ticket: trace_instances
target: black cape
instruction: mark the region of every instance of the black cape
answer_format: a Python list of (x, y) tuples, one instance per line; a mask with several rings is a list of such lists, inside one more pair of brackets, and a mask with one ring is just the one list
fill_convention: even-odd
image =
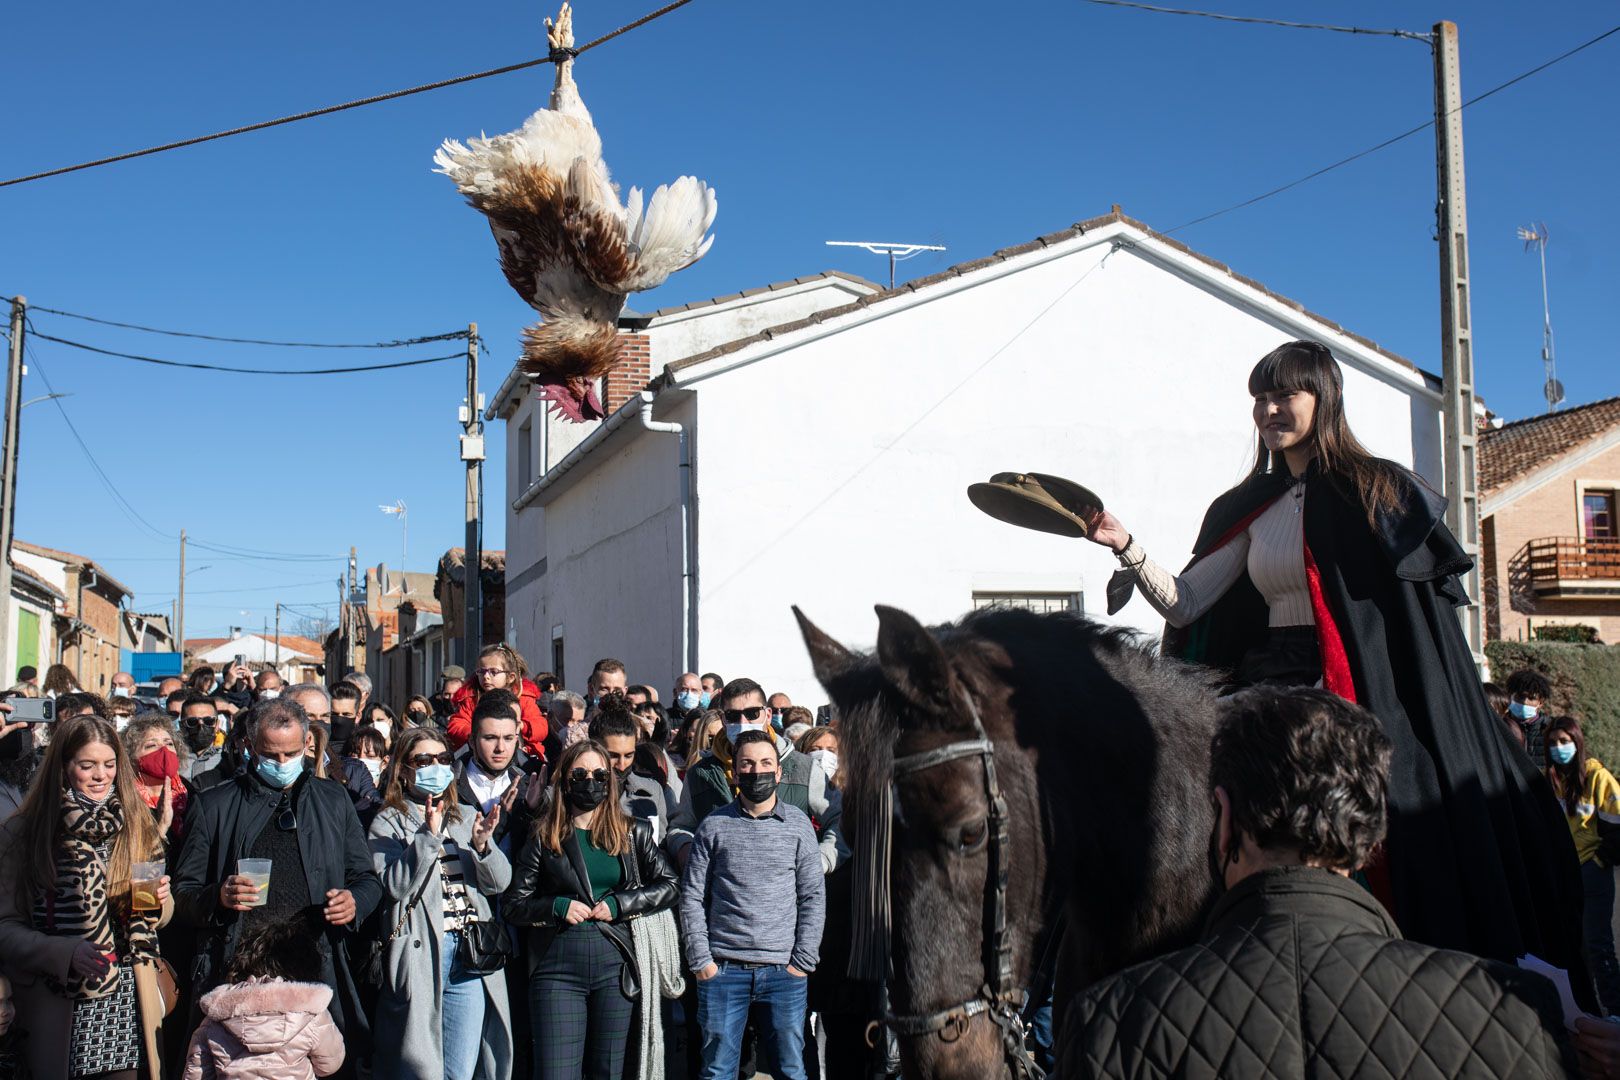
[[(1392, 914), (1408, 939), (1510, 962), (1529, 952), (1570, 971), (1577, 998), (1596, 1011), (1581, 942), (1582, 886), (1570, 829), (1550, 786), (1490, 711), (1455, 608), (1467, 600), (1458, 578), (1472, 563), (1442, 521), (1446, 502), (1400, 465), (1384, 463), (1401, 476), (1402, 504), (1370, 525), (1360, 500), (1334, 478), (1308, 472), (1303, 509), (1306, 547), (1319, 579), (1318, 614), (1326, 668), (1336, 629), (1357, 701), (1377, 716), (1393, 745), (1389, 794), (1390, 823), (1385, 849)], [(1268, 607), (1245, 571), (1208, 613), (1183, 630), (1166, 629), (1166, 652), (1229, 671), (1263, 637)], [(1211, 504), (1195, 546), (1194, 562), (1227, 541), (1289, 487), (1285, 475), (1253, 476)]]

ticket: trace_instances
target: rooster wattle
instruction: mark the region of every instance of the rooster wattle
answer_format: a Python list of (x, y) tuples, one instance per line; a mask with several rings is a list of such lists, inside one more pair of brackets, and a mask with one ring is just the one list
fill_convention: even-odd
[(504, 135), (445, 141), (435, 156), (436, 170), (450, 177), (470, 204), (488, 218), (508, 282), (543, 318), (523, 331), (522, 366), (541, 386), (540, 395), (568, 420), (583, 421), (604, 415), (594, 385), (618, 360), (617, 321), (629, 293), (652, 289), (705, 254), (714, 239), (707, 234), (717, 212), (716, 194), (703, 181), (687, 176), (657, 188), (645, 203), (641, 189), (632, 187), (623, 205), (602, 156), (601, 141), (573, 79), (572, 12), (565, 2), (556, 20), (545, 20), (557, 75), (548, 107), (535, 112), (517, 131)]

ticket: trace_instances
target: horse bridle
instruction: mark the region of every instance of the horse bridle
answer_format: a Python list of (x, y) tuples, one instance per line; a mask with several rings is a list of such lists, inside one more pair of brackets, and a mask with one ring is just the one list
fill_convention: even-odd
[(892, 779), (927, 770), (964, 757), (980, 758), (988, 807), (987, 826), (988, 873), (985, 894), (984, 982), (974, 997), (931, 1013), (898, 1015), (888, 1011), (878, 1023), (901, 1036), (919, 1036), (936, 1032), (945, 1042), (954, 1042), (966, 1033), (972, 1017), (985, 1012), (1000, 1030), (1004, 1060), (1017, 1080), (1043, 1080), (1045, 1074), (1024, 1049), (1024, 1026), (1021, 1013), (1023, 994), (1012, 973), (1012, 943), (1007, 930), (1007, 904), (1009, 823), (1006, 802), (1000, 790), (993, 742), (988, 738), (971, 696), (962, 695), (972, 720), (975, 737), (894, 759)]

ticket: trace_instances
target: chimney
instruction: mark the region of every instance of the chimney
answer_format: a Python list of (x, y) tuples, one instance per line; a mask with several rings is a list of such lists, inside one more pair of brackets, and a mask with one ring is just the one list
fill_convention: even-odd
[(620, 333), (619, 361), (604, 379), (603, 406), (605, 413), (610, 415), (636, 394), (645, 389), (652, 378), (651, 338), (644, 332)]

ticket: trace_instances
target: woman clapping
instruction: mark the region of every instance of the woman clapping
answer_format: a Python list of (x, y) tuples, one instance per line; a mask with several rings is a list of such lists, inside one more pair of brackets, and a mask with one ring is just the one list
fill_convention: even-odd
[(137, 792), (133, 770), (112, 724), (95, 715), (82, 715), (55, 723), (52, 737), (23, 805), (0, 829), (0, 962), (16, 987), (18, 1009), (29, 1027), (28, 1058), (34, 1077), (44, 1080), (105, 1076), (160, 1078), (162, 1070), (158, 1033), (165, 1012), (159, 987), (157, 930), (173, 912), (167, 875), (138, 891), (132, 887), (132, 866), (164, 856), (156, 825)]

